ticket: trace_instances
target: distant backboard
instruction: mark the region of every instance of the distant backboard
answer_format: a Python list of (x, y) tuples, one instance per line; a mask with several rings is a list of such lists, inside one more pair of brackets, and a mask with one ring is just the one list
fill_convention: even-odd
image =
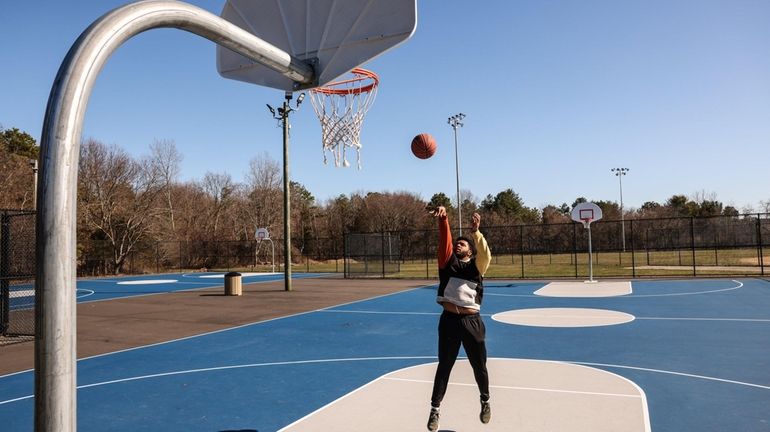
[(592, 222), (600, 220), (602, 217), (602, 209), (597, 205), (590, 202), (578, 203), (572, 210), (571, 215), (572, 220), (576, 222), (582, 222), (586, 228)]
[[(228, 0), (220, 16), (301, 60), (311, 61), (319, 81), (304, 88), (323, 85), (408, 39), (416, 30), (416, 0)], [(299, 90), (290, 79), (267, 67), (218, 45), (217, 50), (217, 68), (223, 77), (290, 91)]]
[(255, 239), (258, 241), (266, 240), (270, 240), (269, 232), (268, 232), (267, 228), (258, 228), (255, 233)]

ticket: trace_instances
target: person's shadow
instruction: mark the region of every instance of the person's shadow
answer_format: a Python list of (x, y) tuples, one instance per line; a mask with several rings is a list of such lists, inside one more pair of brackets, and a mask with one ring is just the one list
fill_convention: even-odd
[(222, 430), (217, 432), (259, 432), (258, 430), (250, 429), (241, 429), (239, 430)]

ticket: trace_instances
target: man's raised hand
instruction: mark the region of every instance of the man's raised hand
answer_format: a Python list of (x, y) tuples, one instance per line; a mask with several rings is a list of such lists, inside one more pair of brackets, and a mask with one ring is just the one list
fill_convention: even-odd
[(474, 213), (472, 216), (472, 221), (471, 228), (473, 232), (477, 231), (479, 228), (481, 220), (481, 217), (479, 213)]
[(436, 208), (430, 213), (435, 217), (441, 218), (445, 218), (447, 215), (446, 210), (444, 206), (439, 206)]

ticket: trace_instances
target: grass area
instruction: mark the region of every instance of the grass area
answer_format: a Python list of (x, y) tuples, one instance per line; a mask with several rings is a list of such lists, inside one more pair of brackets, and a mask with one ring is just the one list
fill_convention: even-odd
[[(760, 275), (762, 269), (759, 265), (759, 259), (756, 248), (746, 249), (712, 250), (684, 251), (669, 251), (603, 252), (593, 253), (593, 276), (598, 277), (646, 277), (657, 276)], [(588, 253), (582, 253), (575, 255), (567, 254), (517, 255), (495, 255), (486, 276), (488, 278), (587, 278), (589, 274)], [(386, 265), (385, 276), (397, 278), (438, 278), (435, 261), (422, 259), (390, 264)], [(382, 276), (382, 263), (373, 261), (368, 264), (356, 263), (351, 266), (353, 275), (366, 274), (372, 277)], [(764, 257), (765, 273), (770, 273), (770, 256)], [(693, 270), (693, 259), (696, 265)]]
[[(650, 277), (703, 276), (760, 275), (762, 269), (756, 248), (745, 249), (697, 250), (670, 251), (600, 252), (593, 253), (593, 277)], [(495, 255), (486, 274), (486, 278), (523, 278), (538, 279), (561, 278), (589, 278), (588, 253), (579, 254)], [(350, 261), (348, 270), (355, 277), (418, 278), (433, 279), (438, 277), (435, 259), (419, 259), (402, 261), (390, 260), (383, 261), (380, 257), (373, 257), (368, 262)], [(306, 259), (292, 266), (292, 273), (344, 273), (344, 263), (343, 259), (320, 261)], [(235, 270), (245, 272), (271, 272), (274, 268), (268, 264), (242, 268), (217, 270)], [(763, 258), (765, 274), (770, 274), (770, 255)], [(276, 263), (274, 271), (283, 272), (282, 263)]]

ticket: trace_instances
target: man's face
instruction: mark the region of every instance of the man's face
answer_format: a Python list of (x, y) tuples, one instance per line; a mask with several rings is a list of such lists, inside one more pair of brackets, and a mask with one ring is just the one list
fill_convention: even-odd
[(472, 252), (470, 247), (467, 241), (463, 240), (459, 240), (455, 242), (454, 252), (459, 258), (463, 259), (471, 256)]

